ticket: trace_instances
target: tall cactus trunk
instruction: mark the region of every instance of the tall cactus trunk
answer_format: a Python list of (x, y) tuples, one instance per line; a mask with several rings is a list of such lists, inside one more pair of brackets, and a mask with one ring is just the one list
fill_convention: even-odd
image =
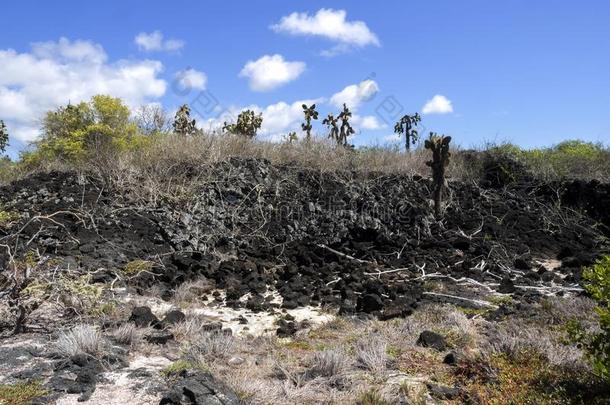
[(434, 210), (434, 215), (438, 221), (441, 217), (441, 209), (443, 188), (446, 186), (445, 171), (449, 163), (450, 152), (449, 151), (449, 144), (452, 137), (438, 136), (432, 133), (431, 132), (429, 140), (425, 141), (425, 148), (430, 150), (432, 153), (432, 160), (425, 162), (432, 170), (432, 176), (434, 188), (433, 192)]

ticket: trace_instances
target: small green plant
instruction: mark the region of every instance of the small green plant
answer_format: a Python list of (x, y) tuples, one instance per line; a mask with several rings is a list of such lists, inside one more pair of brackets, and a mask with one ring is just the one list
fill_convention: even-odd
[(336, 144), (340, 144), (339, 129), (338, 122), (338, 118), (335, 118), (333, 114), (331, 113), (321, 122), (329, 128), (329, 133), (328, 137), (331, 139), (335, 140)]
[(207, 371), (207, 368), (202, 364), (189, 361), (182, 359), (174, 362), (168, 366), (161, 370), (161, 374), (167, 377), (180, 374), (186, 371), (191, 370), (198, 370)]
[(144, 271), (150, 272), (154, 268), (154, 263), (151, 261), (136, 259), (126, 264), (123, 269), (123, 273), (128, 276), (136, 275)]
[(7, 128), (3, 120), (0, 120), (0, 153), (4, 153), (8, 144), (9, 137)]
[(14, 222), (19, 220), (20, 219), (20, 215), (18, 213), (10, 211), (0, 210), (0, 228), (8, 227), (9, 226)]
[(441, 215), (441, 203), (443, 190), (446, 186), (445, 172), (449, 162), (450, 153), (449, 150), (449, 144), (451, 140), (451, 137), (442, 135), (440, 136), (430, 131), (430, 137), (425, 143), (425, 148), (430, 150), (432, 153), (432, 160), (425, 163), (432, 169), (434, 188), (433, 195), (435, 216), (438, 220)]
[(352, 116), (352, 113), (344, 102), (342, 111), (337, 118), (342, 121), (341, 122), (339, 137), (339, 141), (338, 143), (346, 147), (348, 146), (347, 139), (349, 136), (355, 133), (355, 131), (349, 122)]
[(302, 105), (304, 117), (305, 122), (301, 124), (301, 128), (306, 134), (306, 139), (308, 142), (311, 138), (312, 120), (318, 120), (318, 112), (315, 110), (316, 106), (317, 105), (313, 104), (309, 107), (305, 104)]
[(581, 344), (586, 351), (592, 363), (594, 369), (599, 376), (606, 380), (610, 380), (610, 255), (606, 255), (599, 260), (592, 266), (584, 269), (582, 276), (584, 281), (583, 286), (597, 304), (596, 311), (599, 316), (599, 324), (601, 332), (597, 333), (589, 333), (582, 328), (579, 323), (573, 323), (568, 331), (573, 340)]
[(238, 115), (237, 122), (229, 124), (230, 123), (225, 122), (222, 129), (232, 134), (241, 135), (250, 138), (254, 138), (261, 127), (263, 122), (262, 113), (257, 114), (251, 110), (245, 110)]
[(0, 385), (0, 404), (5, 405), (26, 405), (31, 404), (33, 400), (42, 397), (48, 393), (48, 390), (43, 387), (40, 381), (36, 380), (26, 382), (21, 382), (13, 384)]
[(193, 135), (196, 131), (196, 120), (190, 118), (190, 108), (186, 103), (180, 107), (175, 116), (173, 124), (173, 129), (176, 134), (185, 135)]
[(419, 136), (418, 132), (416, 128), (419, 122), (421, 122), (421, 118), (419, 114), (415, 113), (414, 115), (405, 115), (395, 124), (394, 131), (397, 134), (405, 136), (405, 147), (407, 152), (409, 152), (411, 144), (415, 144), (418, 140)]

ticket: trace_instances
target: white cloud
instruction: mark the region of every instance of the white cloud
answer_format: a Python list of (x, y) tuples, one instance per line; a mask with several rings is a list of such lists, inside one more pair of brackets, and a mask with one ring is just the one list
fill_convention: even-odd
[(390, 143), (394, 143), (398, 142), (402, 140), (401, 135), (395, 133), (393, 134), (384, 136), (382, 139), (383, 139), (383, 141)]
[(144, 32), (140, 33), (135, 37), (134, 41), (138, 46), (139, 49), (145, 51), (178, 51), (184, 47), (184, 41), (179, 40), (175, 39), (171, 39), (165, 40), (164, 35), (158, 30), (151, 33), (146, 33)]
[(354, 126), (364, 130), (376, 130), (381, 129), (386, 127), (386, 125), (380, 122), (376, 116), (369, 115), (363, 116), (357, 115), (353, 115), (352, 119)]
[(310, 15), (307, 13), (299, 13), (295, 12), (287, 16), (282, 17), (279, 23), (271, 26), (272, 29), (277, 32), (284, 32), (292, 35), (315, 36), (327, 38), (341, 45), (330, 51), (325, 51), (332, 54), (347, 50), (350, 47), (363, 47), (369, 45), (380, 45), (379, 39), (368, 27), (364, 21), (346, 21), (346, 10), (323, 9), (317, 11), (315, 15)]
[(250, 88), (255, 91), (269, 91), (296, 79), (305, 71), (306, 65), (304, 62), (295, 61), (293, 62), (285, 61), (282, 55), (277, 54), (273, 55), (265, 55), (255, 61), (248, 61), (241, 71), (239, 77), (248, 77)]
[(177, 80), (179, 87), (183, 90), (189, 90), (193, 89), (204, 90), (207, 84), (207, 77), (204, 73), (191, 68), (184, 70), (180, 71), (175, 74), (175, 79)]
[(339, 92), (333, 95), (329, 102), (340, 109), (344, 103), (353, 111), (357, 109), (362, 103), (371, 100), (379, 91), (379, 87), (375, 81), (368, 79), (357, 84), (349, 85)]
[(443, 95), (435, 95), (432, 99), (428, 100), (422, 109), (422, 114), (445, 114), (452, 113), (453, 109), (452, 102)]
[(121, 98), (132, 107), (157, 99), (166, 92), (166, 82), (158, 77), (164, 67), (159, 61), (145, 60), (122, 60), (112, 63), (107, 62), (108, 58), (102, 46), (88, 41), (72, 41), (62, 38), (58, 41), (32, 44), (32, 51), (28, 53), (19, 53), (12, 49), (0, 50), (0, 118), (5, 121), (13, 138), (26, 142), (34, 140), (38, 133), (38, 124), (45, 112), (70, 102), (75, 103), (85, 100), (96, 94), (107, 94)]

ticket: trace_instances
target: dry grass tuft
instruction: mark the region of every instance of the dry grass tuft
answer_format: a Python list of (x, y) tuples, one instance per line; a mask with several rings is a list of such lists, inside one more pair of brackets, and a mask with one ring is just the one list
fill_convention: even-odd
[(140, 328), (136, 327), (133, 323), (125, 323), (120, 326), (114, 330), (111, 333), (117, 343), (132, 346), (137, 346), (144, 341), (144, 336), (152, 331), (152, 328)]
[(213, 283), (204, 278), (185, 282), (178, 286), (174, 292), (172, 300), (177, 305), (181, 307), (187, 306), (188, 304), (198, 302), (205, 294), (210, 292), (213, 288)]
[(361, 340), (356, 343), (355, 348), (356, 356), (359, 364), (368, 370), (378, 373), (385, 371), (389, 360), (387, 353), (387, 342), (383, 337), (372, 335)]
[(94, 356), (99, 356), (103, 351), (105, 344), (104, 338), (99, 330), (90, 325), (76, 325), (71, 330), (60, 333), (59, 337), (55, 345), (58, 353), (66, 357), (71, 357), (80, 354), (88, 354)]
[(339, 349), (329, 349), (314, 353), (308, 360), (308, 369), (307, 373), (311, 378), (322, 377), (332, 378), (333, 377), (338, 377), (348, 370), (352, 363), (350, 358), (345, 353), (345, 352)]
[(236, 345), (236, 339), (231, 335), (218, 330), (213, 332), (201, 332), (196, 338), (192, 339), (187, 351), (186, 356), (189, 360), (195, 361), (203, 364), (212, 363), (221, 359), (225, 359), (234, 352)]

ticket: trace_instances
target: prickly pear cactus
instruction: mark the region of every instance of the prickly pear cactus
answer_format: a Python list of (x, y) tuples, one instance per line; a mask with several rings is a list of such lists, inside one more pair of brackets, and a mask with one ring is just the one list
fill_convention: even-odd
[(426, 162), (427, 166), (431, 166), (434, 186), (433, 196), (434, 202), (435, 217), (438, 219), (441, 215), (441, 207), (443, 190), (446, 186), (445, 171), (449, 163), (450, 154), (449, 149), (449, 145), (451, 140), (451, 136), (438, 135), (432, 132), (431, 131), (429, 139), (425, 141), (425, 148), (431, 151), (432, 155), (432, 160)]
[(301, 125), (302, 130), (306, 132), (306, 140), (309, 141), (311, 137), (312, 124), (312, 120), (318, 120), (318, 113), (316, 110), (316, 105), (314, 104), (308, 107), (305, 103), (302, 106), (305, 121)]

